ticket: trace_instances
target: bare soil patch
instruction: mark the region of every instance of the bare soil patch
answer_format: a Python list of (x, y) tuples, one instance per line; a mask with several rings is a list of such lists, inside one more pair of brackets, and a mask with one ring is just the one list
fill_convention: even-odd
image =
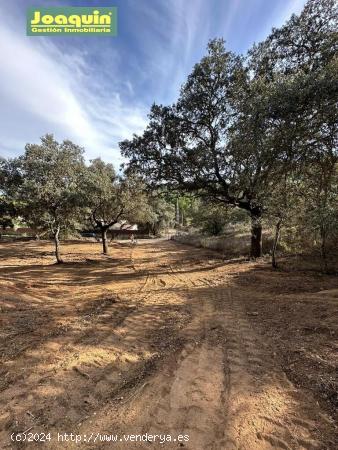
[[(29, 429), (37, 433), (50, 432), (53, 440), (44, 444), (46, 448), (78, 448), (74, 442), (57, 442), (56, 433), (71, 432), (82, 436), (97, 433), (189, 435), (189, 440), (182, 445), (190, 450), (221, 449), (337, 449), (337, 431), (334, 423), (337, 383), (337, 278), (306, 272), (272, 271), (266, 263), (225, 262), (214, 252), (194, 248), (163, 240), (151, 240), (132, 248), (127, 244), (113, 243), (109, 257), (100, 256), (100, 244), (73, 241), (63, 245), (64, 265), (53, 265), (52, 245), (48, 242), (0, 243), (0, 444), (0, 448), (42, 448), (40, 443), (12, 443), (9, 435)], [(84, 448), (112, 449), (112, 443), (82, 443)], [(159, 444), (139, 443), (134, 448), (159, 448)], [(117, 442), (113, 448), (130, 449), (131, 443)], [(182, 442), (165, 443), (164, 448), (181, 448)]]

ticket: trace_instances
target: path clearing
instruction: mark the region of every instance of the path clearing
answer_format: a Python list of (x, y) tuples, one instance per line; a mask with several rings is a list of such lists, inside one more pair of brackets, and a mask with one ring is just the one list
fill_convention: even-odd
[[(50, 431), (53, 438), (44, 448), (79, 448), (74, 442), (57, 442), (56, 434), (65, 432), (88, 436), (92, 433), (109, 434), (165, 434), (175, 438), (179, 435), (189, 435), (189, 441), (161, 444), (86, 442), (85, 449), (184, 448), (195, 450), (335, 449), (336, 432), (332, 419), (308, 390), (295, 386), (287, 377), (271, 341), (265, 339), (246, 310), (245, 301), (251, 290), (240, 288), (235, 278), (249, 273), (254, 264), (226, 264), (212, 252), (182, 246), (163, 240), (144, 242), (132, 249), (126, 244), (114, 244), (110, 257), (93, 256), (98, 250), (98, 244), (70, 244), (65, 247), (74, 262), (60, 266), (50, 265), (50, 246), (46, 243), (28, 243), (25, 251), (28, 257), (12, 244), (3, 244), (2, 251), (8, 249), (0, 280), (2, 290), (0, 344), (1, 357), (0, 380), (0, 448), (23, 448), (9, 440), (10, 433), (30, 429), (37, 433)], [(41, 444), (30, 443), (25, 448), (41, 448)]]

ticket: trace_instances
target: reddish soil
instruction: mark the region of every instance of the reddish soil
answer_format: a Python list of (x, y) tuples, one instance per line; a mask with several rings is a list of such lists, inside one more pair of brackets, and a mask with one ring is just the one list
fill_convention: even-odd
[[(75, 442), (59, 442), (57, 433), (72, 433), (83, 436), (82, 448), (94, 449), (165, 448), (184, 448), (196, 450), (338, 449), (335, 411), (337, 406), (337, 318), (338, 278), (307, 271), (273, 271), (266, 262), (223, 261), (215, 252), (188, 247), (164, 240), (143, 241), (133, 249), (128, 244), (112, 243), (110, 257), (101, 256), (98, 243), (70, 242), (63, 245), (64, 265), (53, 265), (52, 245), (48, 242), (0, 243), (0, 449), (33, 448), (68, 449), (79, 448)], [(91, 434), (164, 434), (176, 439), (178, 435), (189, 436), (189, 440), (161, 443), (119, 441), (114, 443), (88, 441)], [(33, 434), (51, 433), (51, 441), (18, 443), (11, 441), (10, 435), (26, 431)]]

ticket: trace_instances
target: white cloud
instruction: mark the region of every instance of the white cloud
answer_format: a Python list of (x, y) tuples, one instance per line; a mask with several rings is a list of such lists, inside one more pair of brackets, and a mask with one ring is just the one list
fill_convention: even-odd
[[(105, 93), (100, 96), (96, 92), (95, 97), (87, 83), (85, 56), (78, 52), (64, 55), (52, 44), (43, 38), (38, 43), (34, 37), (22, 37), (3, 26), (0, 29), (0, 52), (2, 60), (0, 67), (0, 95), (2, 99), (0, 115), (0, 151), (7, 155), (21, 153), (27, 141), (37, 141), (39, 137), (47, 132), (53, 132), (58, 139), (70, 138), (86, 148), (89, 159), (100, 155), (106, 159), (117, 163), (120, 158), (116, 143), (121, 139), (129, 137), (134, 132), (141, 131), (145, 124), (145, 112), (140, 108), (134, 108), (122, 103), (118, 95)], [(131, 84), (128, 89), (132, 89)]]

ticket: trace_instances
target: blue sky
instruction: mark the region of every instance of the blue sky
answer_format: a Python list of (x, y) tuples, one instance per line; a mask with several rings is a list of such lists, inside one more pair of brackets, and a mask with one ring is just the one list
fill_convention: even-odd
[[(53, 134), (60, 140), (68, 138), (85, 147), (87, 160), (98, 156), (119, 166), (121, 159), (118, 149), (119, 141), (141, 131), (145, 125), (151, 103), (171, 103), (176, 99), (180, 86), (194, 65), (204, 54), (208, 40), (215, 37), (224, 37), (229, 49), (238, 53), (244, 53), (253, 43), (264, 39), (273, 26), (281, 26), (294, 12), (299, 14), (306, 0), (159, 0), (61, 1), (1, 0), (0, 7), (2, 22), (0, 33), (0, 156), (10, 157), (23, 153), (26, 142), (39, 142), (39, 137), (48, 132)], [(26, 37), (26, 9), (30, 6), (64, 6), (118, 6), (118, 37), (72, 36)]]

